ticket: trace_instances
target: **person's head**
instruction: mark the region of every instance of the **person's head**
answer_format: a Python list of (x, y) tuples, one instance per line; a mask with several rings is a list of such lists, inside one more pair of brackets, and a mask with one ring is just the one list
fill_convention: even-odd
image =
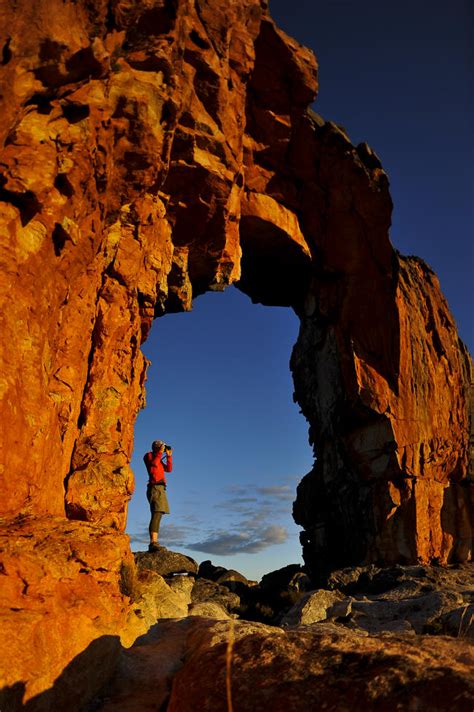
[(153, 452), (158, 452), (164, 450), (165, 445), (163, 441), (159, 440), (153, 441), (152, 448)]

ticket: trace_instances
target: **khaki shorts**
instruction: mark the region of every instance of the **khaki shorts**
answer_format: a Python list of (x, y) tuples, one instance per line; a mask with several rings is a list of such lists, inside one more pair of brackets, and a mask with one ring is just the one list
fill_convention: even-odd
[(170, 511), (165, 487), (162, 485), (155, 484), (153, 485), (148, 485), (147, 490), (147, 498), (149, 502), (151, 514), (159, 512), (164, 513), (169, 513)]

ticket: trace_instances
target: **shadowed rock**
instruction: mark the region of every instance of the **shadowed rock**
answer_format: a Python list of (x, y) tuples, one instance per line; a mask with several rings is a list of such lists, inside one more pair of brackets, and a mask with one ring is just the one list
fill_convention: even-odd
[(422, 566), (396, 567), (381, 569), (374, 567), (359, 568), (334, 572), (330, 578), (331, 589), (312, 591), (302, 598), (282, 617), (282, 624), (291, 625), (317, 623), (327, 618), (335, 620), (341, 625), (375, 634), (390, 632), (402, 632), (421, 634), (442, 633), (456, 637), (471, 638), (473, 633), (474, 566), (470, 564), (456, 567), (442, 568)]
[(239, 609), (241, 600), (238, 594), (232, 591), (227, 587), (205, 579), (197, 579), (193, 588), (191, 597), (193, 604), (208, 603), (214, 603), (220, 605), (229, 613), (234, 613)]
[(270, 708), (276, 712), (305, 712), (322, 708), (334, 712), (366, 712), (370, 709), (390, 712), (413, 708), (443, 712), (454, 704), (458, 712), (471, 712), (474, 693), (472, 674), (474, 659), (472, 647), (466, 642), (440, 637), (417, 638), (389, 635), (379, 639), (326, 623), (286, 630), (243, 621), (213, 621), (200, 618), (189, 618), (178, 623), (160, 622), (152, 632), (123, 654), (118, 672), (112, 683), (103, 693), (103, 702), (96, 707), (98, 712), (131, 712), (148, 704), (174, 712), (202, 711), (229, 712), (226, 675), (229, 670), (232, 709), (242, 712), (257, 712)]
[(185, 574), (196, 575), (198, 571), (198, 564), (192, 558), (180, 553), (169, 550), (164, 547), (160, 547), (159, 551), (151, 552), (137, 552), (135, 555), (135, 560), (139, 570), (149, 569), (163, 576), (168, 576), (174, 574)]

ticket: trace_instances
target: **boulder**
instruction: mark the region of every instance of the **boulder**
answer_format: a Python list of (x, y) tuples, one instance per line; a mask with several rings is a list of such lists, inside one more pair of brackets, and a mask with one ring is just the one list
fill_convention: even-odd
[(368, 574), (381, 570), (376, 566), (362, 567), (355, 566), (353, 567), (348, 567), (331, 571), (328, 576), (324, 578), (322, 582), (325, 588), (332, 590), (336, 589), (345, 593), (351, 593), (358, 590), (359, 581), (363, 573)]
[(241, 599), (240, 616), (249, 620), (266, 623), (278, 623), (281, 617), (285, 613), (300, 599), (304, 592), (311, 588), (310, 579), (299, 564), (290, 564), (278, 570), (265, 574), (259, 584), (250, 586), (236, 583), (231, 587), (238, 593)]
[(166, 578), (166, 581), (171, 590), (177, 595), (181, 597), (183, 601), (188, 605), (191, 603), (192, 593), (195, 581), (193, 576), (185, 575), (174, 575)]
[(191, 599), (193, 604), (204, 603), (214, 603), (219, 605), (229, 613), (235, 613), (240, 607), (241, 599), (237, 594), (231, 591), (228, 587), (220, 585), (206, 579), (197, 579), (192, 590)]
[(137, 552), (135, 555), (135, 560), (139, 570), (151, 570), (163, 576), (168, 576), (174, 574), (181, 574), (185, 573), (193, 575), (196, 575), (198, 571), (198, 564), (192, 558), (180, 553), (169, 550), (164, 547), (160, 547), (159, 551), (151, 552)]
[(457, 712), (472, 712), (474, 651), (469, 642), (438, 636), (418, 637), (393, 634), (378, 638), (325, 623), (285, 630), (246, 621), (217, 621), (193, 616), (182, 621), (160, 621), (151, 632), (122, 654), (119, 669), (111, 684), (103, 690), (94, 708), (98, 712), (134, 712), (138, 709), (165, 709), (169, 712), (226, 712), (230, 709), (240, 712), (258, 712), (262, 710), (301, 712), (322, 709), (332, 712), (366, 712), (370, 710), (397, 712), (402, 709), (441, 712), (455, 708)]
[(466, 563), (443, 566), (431, 565), (413, 565), (380, 566), (352, 567), (334, 571), (327, 577), (324, 587), (333, 590), (338, 590), (346, 594), (374, 595), (386, 599), (403, 597), (403, 591), (414, 593), (418, 592), (422, 593), (437, 590), (448, 590), (467, 593), (474, 590), (474, 563)]
[(293, 575), (288, 583), (288, 590), (296, 592), (305, 592), (309, 591), (313, 588), (311, 580), (307, 574), (302, 571), (298, 571)]
[(344, 592), (352, 591), (352, 595), (343, 601), (351, 600), (349, 615), (350, 619), (343, 622), (348, 626), (366, 630), (371, 633), (377, 633), (389, 631), (403, 631), (421, 633), (444, 633), (457, 636), (460, 629), (465, 628), (466, 634), (470, 636), (469, 607), (474, 596), (474, 564), (466, 564), (447, 567), (413, 566), (380, 567), (356, 568), (351, 576), (351, 571), (336, 572), (329, 577), (331, 585), (337, 583)]
[(236, 570), (228, 569), (221, 566), (214, 566), (210, 560), (206, 560), (200, 564), (198, 572), (198, 577), (206, 579), (227, 587), (231, 590), (238, 594), (250, 585), (254, 585), (254, 582), (250, 583), (246, 577)]
[(339, 615), (347, 615), (351, 608), (347, 603), (345, 606), (341, 605), (342, 595), (336, 592), (325, 590), (316, 590), (305, 594), (301, 598), (281, 619), (281, 625), (292, 626), (315, 623), (325, 620), (333, 615), (335, 618)]
[(229, 619), (230, 616), (227, 610), (219, 603), (210, 601), (204, 601), (206, 602), (192, 603), (189, 607), (188, 616), (198, 616), (216, 619)]
[(227, 570), (223, 573), (215, 580), (217, 584), (224, 585), (229, 585), (229, 588), (232, 588), (232, 584), (241, 584), (245, 586), (249, 586), (249, 582), (247, 578), (239, 572), (231, 569), (232, 570)]
[(138, 636), (145, 634), (159, 619), (182, 618), (188, 615), (188, 610), (190, 594), (172, 589), (162, 576), (152, 571), (143, 571), (139, 578), (132, 608), (128, 615), (127, 622), (122, 637), (122, 643), (128, 647)]
[[(472, 636), (472, 605), (474, 598), (474, 564), (465, 564), (448, 567), (410, 566), (382, 567), (356, 567), (335, 572), (328, 578), (328, 585), (339, 588), (324, 589), (306, 594), (281, 620), (285, 625), (296, 625), (300, 623), (315, 623), (327, 618), (354, 629), (363, 630), (372, 634), (391, 632), (426, 633), (443, 633), (457, 637), (463, 630), (466, 637)], [(353, 594), (349, 596), (343, 595), (349, 591)]]
[(0, 569), (1, 575), (0, 632), (0, 709), (15, 712), (26, 708), (34, 710), (65, 709), (78, 710), (85, 699), (95, 694), (113, 672), (122, 644), (127, 641), (129, 645), (142, 630), (130, 629), (129, 612), (135, 594), (131, 585), (135, 568), (127, 536), (116, 531), (82, 522), (67, 522), (61, 517), (20, 517), (0, 527)]
[(227, 586), (230, 590), (234, 590), (238, 593), (242, 589), (242, 585), (246, 586), (250, 585), (248, 579), (239, 572), (235, 570), (225, 568), (221, 566), (214, 566), (210, 560), (206, 560), (200, 564), (198, 572), (198, 577), (207, 579), (221, 585)]
[(198, 573), (198, 577), (207, 579), (213, 581), (217, 581), (218, 578), (226, 573), (228, 571), (223, 567), (214, 565), (211, 560), (204, 560), (199, 566)]
[(300, 564), (291, 564), (279, 569), (268, 573), (263, 576), (260, 582), (260, 586), (262, 590), (280, 591), (287, 590), (290, 583), (295, 576), (304, 572)]

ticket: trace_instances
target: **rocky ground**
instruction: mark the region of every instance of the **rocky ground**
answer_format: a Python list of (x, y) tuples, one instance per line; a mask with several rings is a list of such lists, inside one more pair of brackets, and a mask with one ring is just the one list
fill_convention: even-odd
[(256, 712), (270, 706), (274, 710), (416, 710), (472, 710), (474, 701), (474, 650), (474, 564), (433, 567), (428, 566), (358, 567), (333, 572), (324, 583), (324, 588), (315, 589), (300, 565), (291, 565), (263, 577), (259, 584), (247, 581), (240, 573), (204, 562), (199, 566), (190, 558), (163, 548), (158, 553), (136, 553), (137, 577), (125, 583), (135, 603), (134, 615), (151, 624), (149, 631), (122, 653), (114, 678), (86, 710), (103, 712), (165, 709), (169, 712), (215, 711)]

